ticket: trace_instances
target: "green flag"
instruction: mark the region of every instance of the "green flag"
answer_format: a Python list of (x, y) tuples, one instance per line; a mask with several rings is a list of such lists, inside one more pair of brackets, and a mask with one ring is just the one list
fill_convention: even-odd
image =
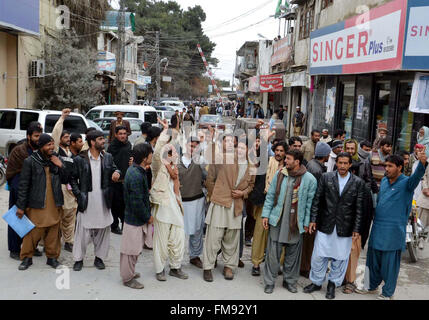
[[(282, 0), (279, 0), (277, 6), (275, 16), (275, 18), (277, 18), (281, 16), (281, 8), (280, 8), (282, 4)], [(290, 5), (289, 4), (288, 0), (285, 0), (284, 5), (288, 11)]]

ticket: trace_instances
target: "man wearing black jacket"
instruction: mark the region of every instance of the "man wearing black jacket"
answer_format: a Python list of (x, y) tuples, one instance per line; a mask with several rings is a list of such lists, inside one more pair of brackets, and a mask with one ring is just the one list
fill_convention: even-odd
[(114, 162), (121, 172), (121, 176), (118, 182), (112, 184), (112, 213), (114, 221), (111, 226), (111, 231), (116, 234), (122, 234), (121, 228), (119, 228), (119, 220), (123, 227), (125, 205), (123, 193), (123, 185), (126, 172), (130, 164), (130, 160), (132, 153), (132, 147), (128, 139), (127, 129), (122, 126), (115, 127), (115, 139), (111, 143), (107, 151), (108, 153), (112, 154)]
[(22, 261), (18, 270), (25, 270), (32, 265), (32, 257), (39, 241), (43, 238), (47, 259), (47, 264), (56, 269), (61, 264), (57, 261), (61, 251), (60, 228), (61, 208), (64, 203), (63, 194), (61, 188), (61, 184), (67, 182), (68, 176), (62, 161), (54, 154), (54, 142), (51, 136), (47, 134), (41, 134), (38, 143), (39, 150), (35, 152), (25, 160), (21, 174), (19, 186), (17, 206), (17, 216), (21, 219), (25, 213), (35, 226), (23, 239), (20, 257)]
[(107, 257), (110, 244), (110, 227), (113, 221), (112, 215), (110, 209), (112, 205), (112, 201), (110, 189), (111, 181), (118, 182), (120, 178), (121, 174), (113, 161), (112, 155), (104, 152), (104, 148), (105, 140), (103, 132), (96, 130), (87, 133), (86, 140), (90, 149), (81, 152), (74, 160), (74, 171), (71, 180), (71, 184), (72, 190), (78, 201), (78, 213), (76, 219), (76, 227), (73, 250), (73, 258), (75, 262), (72, 270), (77, 271), (82, 270), (84, 259), (88, 245), (92, 242), (94, 246), (95, 257), (94, 264), (97, 269), (105, 269), (103, 259)]
[(364, 184), (363, 180), (349, 172), (352, 165), (352, 157), (347, 153), (340, 153), (336, 159), (337, 171), (323, 174), (318, 184), (318, 188), (313, 201), (309, 229), (310, 235), (317, 230), (311, 262), (310, 280), (313, 282), (304, 289), (305, 294), (320, 290), (325, 280), (329, 260), (331, 260), (331, 269), (328, 276), (328, 283), (326, 299), (335, 299), (335, 288), (341, 286), (346, 272), (352, 244), (352, 238), (358, 238), (360, 233), (363, 208)]

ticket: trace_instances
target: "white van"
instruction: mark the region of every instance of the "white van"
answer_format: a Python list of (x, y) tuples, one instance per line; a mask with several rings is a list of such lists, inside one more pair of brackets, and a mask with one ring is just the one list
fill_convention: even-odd
[(153, 107), (149, 106), (135, 105), (103, 105), (101, 106), (97, 106), (88, 111), (85, 116), (88, 119), (92, 120), (102, 118), (116, 118), (115, 113), (116, 111), (120, 111), (124, 112), (124, 118), (134, 118), (142, 120), (144, 122), (148, 122), (153, 125), (157, 125), (157, 116), (158, 118), (157, 110)]
[[(59, 111), (30, 109), (11, 109), (5, 108), (0, 110), (0, 153), (9, 157), (10, 152), (17, 144), (21, 140), (26, 138), (26, 131), (30, 122), (37, 121), (42, 124), (43, 132), (51, 134), (54, 127), (57, 121), (63, 112)], [(80, 133), (85, 140), (85, 132), (89, 125), (84, 116), (78, 113), (71, 113), (64, 122), (64, 129), (72, 133)]]
[(183, 108), (185, 108), (187, 112), (187, 109), (183, 102), (181, 101), (169, 100), (165, 100), (161, 102), (159, 106), (162, 107), (171, 107), (175, 110), (178, 110), (179, 112), (183, 112)]

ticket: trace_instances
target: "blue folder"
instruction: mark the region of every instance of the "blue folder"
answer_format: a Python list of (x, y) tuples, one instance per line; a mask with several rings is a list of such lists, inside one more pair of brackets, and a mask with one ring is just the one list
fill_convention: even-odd
[(17, 208), (15, 204), (12, 208), (3, 215), (3, 218), (14, 231), (22, 238), (34, 228), (35, 226), (28, 218), (24, 213), (24, 215), (21, 220), (16, 216)]

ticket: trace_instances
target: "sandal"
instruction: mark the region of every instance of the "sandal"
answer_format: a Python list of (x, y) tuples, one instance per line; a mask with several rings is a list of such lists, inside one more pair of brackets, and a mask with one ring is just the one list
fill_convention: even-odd
[(357, 287), (356, 286), (354, 283), (347, 283), (345, 286), (344, 290), (343, 288), (343, 293), (346, 294), (350, 294), (354, 293)]

